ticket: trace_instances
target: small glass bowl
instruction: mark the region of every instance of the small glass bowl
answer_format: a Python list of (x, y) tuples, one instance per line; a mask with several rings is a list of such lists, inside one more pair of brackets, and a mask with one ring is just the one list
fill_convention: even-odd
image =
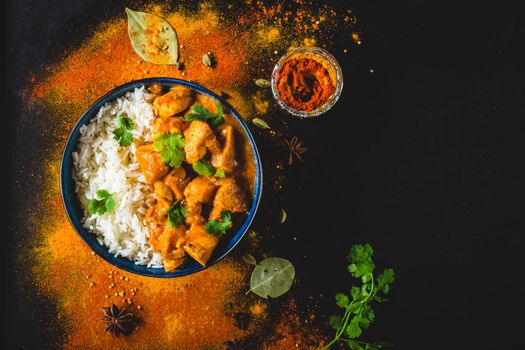
[[(343, 77), (341, 68), (334, 56), (324, 49), (317, 47), (297, 47), (291, 49), (279, 59), (273, 70), (271, 80), (271, 86), (273, 94), (279, 105), (290, 114), (300, 117), (305, 118), (317, 116), (326, 112), (336, 103), (340, 96), (343, 88)], [(277, 86), (277, 76), (280, 69), (285, 62), (295, 57), (305, 57), (313, 59), (321, 63), (328, 71), (335, 86), (335, 91), (326, 103), (311, 111), (306, 111), (295, 109), (286, 104), (281, 98)]]

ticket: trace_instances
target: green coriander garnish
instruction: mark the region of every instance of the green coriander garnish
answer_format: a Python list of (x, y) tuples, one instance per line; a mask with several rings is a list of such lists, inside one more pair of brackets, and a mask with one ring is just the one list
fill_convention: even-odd
[(115, 205), (115, 201), (112, 195), (106, 190), (101, 189), (96, 192), (96, 198), (91, 199), (88, 204), (88, 211), (92, 214), (102, 215), (106, 212), (113, 212)]
[(156, 139), (153, 146), (154, 150), (161, 152), (160, 155), (163, 162), (168, 165), (175, 168), (180, 167), (184, 158), (184, 153), (183, 148), (185, 145), (184, 138), (179, 134), (160, 134)]
[(179, 200), (175, 200), (177, 201), (174, 201), (167, 213), (168, 222), (171, 228), (172, 227), (177, 227), (184, 223), (187, 213), (187, 208), (183, 206), (182, 205)]
[(212, 176), (212, 175), (219, 178), (224, 178), (225, 176), (224, 172), (222, 170), (218, 169), (217, 170), (211, 165), (209, 161), (205, 160), (200, 160), (192, 164), (194, 171), (203, 176)]
[(231, 217), (231, 213), (227, 211), (225, 211), (221, 213), (221, 221), (215, 220), (217, 219), (212, 219), (208, 221), (205, 227), (206, 232), (210, 234), (216, 235), (221, 234), (225, 234), (232, 224)]
[(184, 117), (189, 121), (198, 120), (198, 121), (207, 122), (210, 126), (215, 127), (220, 126), (223, 122), (223, 117), (224, 113), (222, 108), (220, 104), (215, 103), (218, 113), (214, 114), (209, 112), (201, 105), (193, 106), (190, 113)]
[(117, 123), (118, 127), (113, 132), (113, 138), (118, 142), (120, 146), (126, 147), (130, 145), (133, 140), (133, 137), (131, 131), (134, 127), (134, 122), (130, 119), (126, 113), (122, 113), (118, 116)]

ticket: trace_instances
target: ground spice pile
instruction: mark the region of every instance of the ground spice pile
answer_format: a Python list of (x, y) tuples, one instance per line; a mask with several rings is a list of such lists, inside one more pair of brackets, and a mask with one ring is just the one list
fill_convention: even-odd
[[(268, 120), (284, 117), (268, 92), (258, 89), (253, 83), (256, 78), (269, 78), (273, 65), (288, 47), (304, 43), (330, 44), (325, 35), (333, 36), (336, 23), (354, 24), (352, 13), (345, 10), (341, 16), (325, 5), (313, 10), (301, 7), (302, 1), (296, 1), (299, 9), (293, 10), (281, 3), (269, 7), (258, 1), (251, 6), (206, 2), (197, 5), (172, 7), (155, 3), (135, 10), (152, 13), (164, 18), (176, 29), (179, 40), (180, 66), (151, 64), (143, 60), (134, 52), (128, 37), (126, 17), (123, 8), (121, 16), (99, 25), (82, 45), (65, 53), (58, 63), (51, 63), (28, 79), (27, 96), (32, 108), (39, 108), (47, 118), (42, 134), (55, 145), (42, 152), (42, 165), (46, 186), (35, 190), (42, 206), (33, 210), (35, 216), (31, 222), (38, 225), (25, 228), (35, 232), (34, 241), (19, 245), (21, 264), (26, 263), (27, 247), (31, 247), (33, 280), (38, 289), (56, 304), (59, 318), (65, 329), (64, 348), (117, 348), (132, 347), (136, 349), (222, 349), (229, 340), (260, 336), (259, 327), (283, 333), (284, 337), (265, 345), (265, 349), (288, 349), (296, 344), (307, 344), (300, 339), (310, 339), (312, 333), (303, 325), (293, 321), (296, 310), (290, 308), (278, 324), (269, 324), (268, 302), (253, 295), (244, 296), (249, 284), (250, 268), (230, 256), (211, 268), (187, 277), (167, 280), (142, 277), (121, 271), (92, 254), (91, 250), (83, 243), (69, 223), (60, 200), (59, 173), (61, 152), (70, 130), (82, 113), (94, 102), (114, 87), (133, 80), (156, 76), (172, 77), (192, 80), (224, 96), (246, 118), (262, 112)], [(141, 320), (130, 336), (117, 338), (105, 332), (100, 307), (124, 306)], [(233, 313), (241, 306), (253, 315), (253, 323), (243, 330), (235, 327)], [(210, 51), (214, 58), (213, 68), (203, 64), (202, 57)], [(265, 169), (265, 177), (272, 178), (271, 170)], [(257, 96), (259, 108), (255, 107), (253, 96)]]
[(326, 68), (319, 62), (310, 58), (293, 58), (284, 62), (277, 75), (277, 87), (280, 96), (285, 103), (294, 109), (304, 111), (312, 111), (324, 105), (334, 93), (335, 87)]

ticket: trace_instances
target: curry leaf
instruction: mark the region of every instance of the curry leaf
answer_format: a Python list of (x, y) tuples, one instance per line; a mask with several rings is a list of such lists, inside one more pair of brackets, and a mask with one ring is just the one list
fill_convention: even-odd
[(265, 299), (269, 297), (276, 298), (286, 293), (291, 288), (295, 275), (295, 270), (291, 262), (283, 258), (271, 257), (260, 262), (255, 268), (251, 276), (250, 285), (250, 291)]
[(125, 9), (128, 19), (128, 34), (132, 45), (135, 51), (140, 57), (149, 62), (157, 64), (178, 64), (179, 48), (177, 34), (171, 25), (166, 21), (158, 16), (143, 12), (133, 11), (128, 8)]

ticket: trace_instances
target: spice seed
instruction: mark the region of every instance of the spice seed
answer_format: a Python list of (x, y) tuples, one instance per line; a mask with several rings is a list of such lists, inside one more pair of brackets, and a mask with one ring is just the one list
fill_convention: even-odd
[(259, 118), (253, 118), (252, 121), (253, 124), (258, 127), (267, 130), (272, 128), (263, 120)]
[(210, 55), (212, 54), (208, 53), (204, 55), (203, 54), (202, 60), (203, 64), (207, 66), (208, 67), (212, 67), (212, 59)]
[(255, 84), (260, 87), (265, 88), (270, 87), (271, 85), (270, 81), (269, 81), (266, 79), (259, 78), (261, 79), (255, 79)]

